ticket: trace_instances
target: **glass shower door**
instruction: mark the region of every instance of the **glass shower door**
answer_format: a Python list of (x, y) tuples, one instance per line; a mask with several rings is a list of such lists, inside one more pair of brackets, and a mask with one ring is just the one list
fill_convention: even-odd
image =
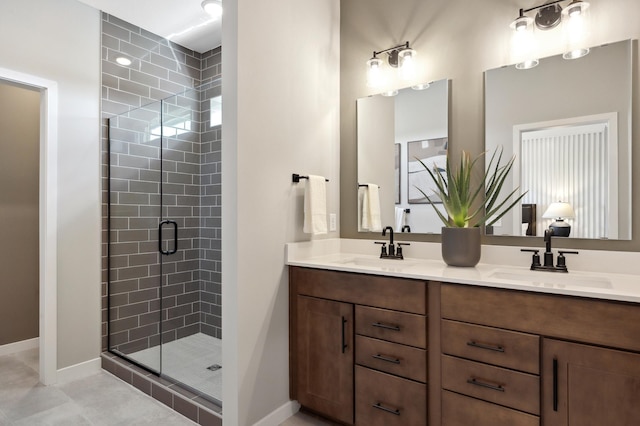
[(220, 404), (222, 388), (221, 295), (221, 154), (220, 124), (216, 119), (212, 98), (220, 96), (220, 80), (110, 119), (109, 124), (109, 266), (109, 350), (165, 378)]
[(165, 377), (178, 381), (191, 390), (217, 400), (221, 399), (220, 392), (215, 391), (216, 384), (222, 383), (214, 378), (221, 375), (220, 366), (221, 360), (215, 358), (216, 344), (220, 347), (220, 341), (207, 333), (206, 319), (210, 311), (209, 295), (207, 291), (208, 275), (206, 268), (206, 251), (210, 246), (209, 232), (204, 225), (210, 214), (204, 207), (207, 195), (207, 182), (203, 178), (202, 164), (204, 156), (202, 140), (203, 116), (201, 103), (202, 91), (195, 89), (163, 100), (163, 142), (162, 146), (163, 168), (162, 180), (163, 194), (163, 217), (176, 222), (180, 230), (176, 253), (162, 256), (163, 284), (163, 296), (162, 373)]
[(122, 356), (158, 374), (162, 371), (161, 360), (161, 281), (161, 261), (159, 251), (159, 226), (162, 220), (161, 201), (161, 103), (157, 102), (109, 119), (108, 128), (109, 136), (108, 211), (109, 229), (108, 241), (109, 301), (109, 350)]

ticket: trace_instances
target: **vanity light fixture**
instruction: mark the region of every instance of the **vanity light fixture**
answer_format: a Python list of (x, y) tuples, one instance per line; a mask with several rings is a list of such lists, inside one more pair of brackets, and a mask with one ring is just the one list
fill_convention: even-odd
[(566, 218), (575, 218), (575, 212), (571, 205), (567, 202), (558, 201), (551, 203), (545, 212), (542, 217), (549, 219), (557, 219), (550, 224), (549, 228), (553, 229), (553, 236), (569, 237), (571, 229), (571, 225), (563, 221)]
[(372, 57), (367, 62), (367, 83), (370, 88), (382, 85), (382, 69), (383, 61), (377, 56), (384, 53), (388, 55), (387, 61), (390, 66), (394, 68), (398, 68), (400, 75), (403, 79), (412, 79), (415, 72), (415, 58), (417, 54), (415, 50), (411, 49), (408, 41), (404, 43), (381, 51), (374, 51)]
[[(562, 22), (567, 46), (562, 58), (573, 59), (584, 56), (589, 53), (589, 49), (583, 45), (584, 36), (586, 32), (585, 16), (590, 4), (583, 0), (573, 0), (563, 9), (560, 3), (567, 0), (555, 0), (545, 4), (527, 9), (520, 9), (518, 17), (509, 25), (514, 32), (514, 41), (518, 44), (526, 46), (516, 48), (524, 51), (533, 50), (530, 45), (533, 41), (533, 29), (548, 30), (555, 28)], [(538, 59), (532, 57), (533, 53), (527, 52), (523, 54), (531, 57), (518, 60), (515, 68), (522, 69), (532, 68), (538, 64)], [(525, 14), (532, 11), (536, 11), (535, 17), (531, 18)], [(524, 43), (521, 39), (527, 39)]]
[(215, 19), (217, 19), (221, 17), (223, 13), (222, 3), (218, 0), (204, 0), (201, 4), (201, 6), (205, 12), (211, 16)]

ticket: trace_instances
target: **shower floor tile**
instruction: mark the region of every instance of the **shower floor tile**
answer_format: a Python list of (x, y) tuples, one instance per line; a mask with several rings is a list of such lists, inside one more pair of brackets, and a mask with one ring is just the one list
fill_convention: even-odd
[[(216, 365), (222, 365), (222, 340), (201, 333), (196, 334), (173, 341), (162, 345), (162, 374), (219, 401), (222, 401), (222, 376), (223, 368), (212, 371), (207, 368)], [(157, 366), (160, 358), (160, 346), (151, 348), (129, 354), (128, 357), (144, 365)]]

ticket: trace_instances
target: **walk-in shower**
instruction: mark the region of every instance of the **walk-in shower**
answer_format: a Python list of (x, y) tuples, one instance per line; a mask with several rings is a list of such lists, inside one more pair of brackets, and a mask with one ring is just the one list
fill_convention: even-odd
[(108, 183), (108, 263), (109, 276), (108, 295), (108, 323), (109, 351), (221, 404), (222, 367), (221, 362), (221, 116), (220, 78), (203, 86), (110, 118), (108, 125)]

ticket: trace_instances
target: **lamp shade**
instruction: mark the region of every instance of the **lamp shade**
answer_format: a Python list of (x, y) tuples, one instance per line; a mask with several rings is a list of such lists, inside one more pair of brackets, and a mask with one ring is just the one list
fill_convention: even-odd
[(560, 201), (551, 203), (543, 215), (543, 218), (575, 218), (575, 213), (572, 207), (569, 203)]

